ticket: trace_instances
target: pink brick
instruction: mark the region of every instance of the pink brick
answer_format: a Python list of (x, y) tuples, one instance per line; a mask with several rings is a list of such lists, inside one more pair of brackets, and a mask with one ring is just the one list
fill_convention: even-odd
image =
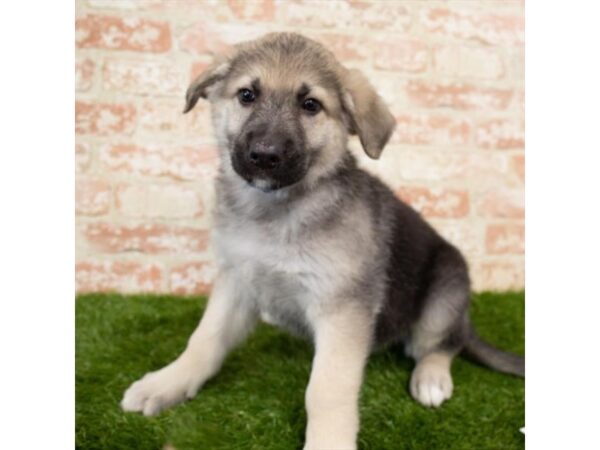
[(486, 236), (486, 249), (489, 254), (524, 254), (525, 238), (525, 232), (522, 224), (511, 224), (509, 225), (492, 225), (488, 226)]
[(178, 40), (180, 49), (193, 54), (220, 54), (225, 53), (230, 50), (233, 44), (252, 39), (257, 38), (264, 34), (264, 29), (261, 31), (240, 25), (217, 25), (201, 22), (182, 31)]
[(367, 59), (372, 52), (372, 42), (356, 36), (329, 32), (320, 32), (308, 36), (321, 43), (334, 53), (337, 59), (343, 62), (350, 61), (363, 61)]
[(409, 98), (415, 106), (431, 108), (436, 108), (447, 107), (460, 110), (503, 110), (507, 108), (513, 96), (513, 90), (505, 88), (497, 88), (481, 87), (470, 84), (460, 83), (440, 83), (431, 81), (417, 80), (410, 80), (407, 84), (407, 94)]
[(77, 58), (76, 62), (75, 71), (75, 83), (76, 91), (83, 92), (88, 91), (91, 89), (93, 82), (93, 78), (95, 66), (94, 61), (88, 58), (84, 59)]
[(152, 99), (143, 102), (137, 112), (137, 121), (138, 127), (142, 132), (161, 133), (166, 133), (172, 136), (179, 131), (187, 119), (182, 114), (182, 108), (183, 101), (173, 101)]
[(171, 35), (168, 23), (164, 21), (147, 20), (134, 17), (123, 18), (119, 17), (90, 14), (76, 20), (76, 43), (78, 48), (96, 48), (112, 50), (125, 50), (151, 52), (167, 52), (171, 47)]
[(341, 30), (349, 30), (352, 34), (357, 28), (376, 29), (389, 29), (395, 32), (402, 32), (408, 30), (412, 21), (412, 17), (408, 8), (400, 2), (383, 1), (377, 2), (356, 1), (352, 0), (347, 2), (337, 1), (325, 1), (316, 3), (310, 0), (286, 1), (276, 3), (276, 22), (296, 27), (307, 28), (333, 28)]
[(231, 21), (233, 17), (226, 3), (226, 0), (81, 0), (76, 3), (86, 3), (91, 9), (95, 9), (98, 13), (126, 15), (151, 15), (155, 18), (159, 19), (166, 16), (171, 16), (171, 20), (176, 30), (178, 23), (185, 22), (191, 17), (201, 17), (204, 21), (225, 20)]
[(354, 12), (347, 2), (320, 2), (318, 8), (314, 8), (315, 4), (307, 0), (298, 0), (300, 1), (278, 2), (276, 8), (276, 16), (278, 22), (283, 23), (297, 27), (332, 28), (345, 28), (348, 24), (353, 22)]
[(81, 293), (88, 292), (102, 292), (113, 291), (127, 293), (160, 292), (162, 287), (162, 269), (160, 265), (153, 263), (143, 263), (124, 261), (92, 261), (81, 261), (76, 264), (76, 290)]
[(469, 211), (469, 196), (467, 191), (452, 189), (439, 189), (423, 187), (410, 187), (406, 186), (399, 189), (398, 196), (426, 217), (455, 218), (463, 217), (467, 215)]
[(524, 262), (522, 258), (511, 260), (496, 259), (479, 261), (470, 265), (470, 272), (473, 283), (473, 288), (475, 291), (488, 290), (522, 289), (525, 285)]
[[(88, 0), (88, 3), (91, 7), (101, 9), (117, 9), (127, 11), (136, 10), (157, 9), (165, 6), (165, 0)], [(190, 0), (177, 0), (177, 3), (183, 3)]]
[(524, 43), (524, 18), (519, 15), (490, 13), (471, 9), (458, 10), (443, 8), (424, 8), (420, 16), (420, 22), (425, 31), (438, 35), (476, 41), (486, 44), (499, 45), (520, 45)]
[(348, 25), (350, 28), (365, 27), (376, 30), (388, 29), (395, 32), (404, 32), (408, 31), (412, 23), (412, 14), (408, 6), (402, 2), (396, 1), (378, 1), (378, 2), (358, 0), (349, 0), (348, 3), (351, 7), (353, 11), (352, 20)]
[(134, 251), (151, 254), (172, 253), (177, 254), (206, 252), (208, 244), (208, 231), (188, 227), (170, 226), (163, 224), (120, 225), (113, 223), (103, 222), (86, 224), (82, 226), (82, 233), (86, 240), (98, 251), (111, 253), (128, 252)]
[(516, 155), (512, 157), (511, 162), (512, 167), (514, 171), (518, 176), (521, 181), (524, 182), (525, 180), (525, 159), (524, 155), (520, 154), (522, 155)]
[(183, 100), (188, 84), (186, 76), (178, 65), (170, 61), (151, 60), (135, 58), (111, 58), (106, 60), (103, 69), (103, 88), (110, 91), (149, 95), (180, 95)]
[(135, 109), (132, 105), (124, 104), (118, 104), (96, 103), (77, 101), (75, 107), (75, 119), (76, 133), (84, 134), (111, 135), (116, 133), (131, 134), (135, 125), (136, 113)]
[(497, 50), (484, 47), (474, 47), (443, 45), (439, 45), (434, 48), (433, 57), (433, 65), (435, 73), (450, 77), (465, 78), (489, 79), (496, 80), (504, 77), (506, 73), (505, 64), (501, 55)]
[(109, 145), (102, 148), (100, 154), (100, 160), (107, 171), (139, 175), (154, 176), (167, 176), (178, 179), (188, 180), (211, 179), (215, 176), (218, 160), (216, 150), (212, 147), (201, 147), (195, 148), (187, 147), (175, 148), (152, 146), (142, 147), (134, 145)]
[(513, 80), (525, 80), (525, 51), (524, 47), (515, 47), (510, 49), (508, 53), (509, 62), (510, 66), (509, 66)]
[(420, 41), (405, 39), (391, 39), (384, 41), (380, 41), (374, 46), (370, 46), (371, 51), (375, 50), (375, 66), (381, 69), (408, 72), (417, 73), (425, 71), (428, 66), (430, 57), (428, 45)]
[(110, 199), (111, 189), (109, 183), (103, 180), (81, 179), (76, 180), (76, 213), (83, 215), (100, 215), (108, 213), (110, 205)]
[(243, 0), (227, 0), (227, 4), (232, 12), (235, 19), (242, 20), (268, 21), (274, 18), (275, 9), (274, 0), (255, 0), (251, 1)]
[(459, 248), (468, 259), (480, 256), (484, 254), (484, 228), (470, 220), (459, 219), (451, 220), (446, 219), (439, 221), (433, 219), (429, 221), (441, 235), (450, 242)]
[(212, 288), (212, 284), (216, 275), (216, 270), (212, 263), (206, 262), (188, 262), (180, 265), (172, 269), (169, 279), (169, 288), (171, 293), (182, 295), (187, 295), (208, 294)]
[(439, 151), (424, 152), (420, 151), (404, 151), (397, 157), (395, 175), (407, 180), (417, 180), (427, 182), (442, 181), (447, 182), (451, 181), (462, 182), (466, 180), (480, 187), (490, 186), (496, 186), (500, 183), (505, 183), (507, 178), (511, 173), (511, 168), (509, 164), (509, 160), (505, 155), (497, 153), (466, 153)]
[(498, 119), (488, 120), (478, 124), (475, 135), (477, 145), (482, 148), (489, 149), (522, 149), (525, 145), (525, 132), (523, 119), (511, 117), (506, 119)]
[(200, 193), (193, 188), (178, 184), (153, 184), (135, 185), (122, 184), (117, 187), (116, 194), (116, 208), (122, 216), (136, 218), (157, 218), (174, 219), (197, 218), (203, 214), (204, 209)]
[(192, 64), (192, 66), (190, 72), (190, 76), (189, 81), (191, 82), (194, 80), (207, 69), (210, 65), (211, 64), (207, 61), (197, 61)]
[(77, 142), (75, 148), (75, 167), (76, 173), (82, 173), (87, 171), (90, 165), (91, 161), (91, 150), (89, 144), (85, 143)]
[(483, 194), (482, 198), (478, 201), (477, 210), (482, 217), (491, 218), (509, 218), (521, 219), (524, 217), (525, 203), (525, 196), (522, 188), (516, 189), (505, 188), (505, 189), (496, 188)]
[(514, 101), (513, 108), (517, 110), (520, 114), (522, 117), (525, 113), (525, 104), (526, 98), (524, 89), (517, 89)]
[(396, 117), (397, 125), (395, 132), (392, 138), (392, 142), (396, 143), (412, 145), (439, 145), (443, 146), (452, 145), (465, 145), (469, 143), (472, 131), (472, 125), (470, 120), (462, 118), (452, 118), (444, 115), (423, 113), (403, 113)]

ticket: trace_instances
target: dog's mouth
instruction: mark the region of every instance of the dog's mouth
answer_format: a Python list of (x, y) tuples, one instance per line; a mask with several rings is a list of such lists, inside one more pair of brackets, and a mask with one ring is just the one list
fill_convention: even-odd
[(303, 176), (296, 179), (287, 179), (284, 181), (276, 180), (278, 179), (268, 178), (256, 177), (249, 179), (244, 178), (248, 184), (248, 185), (265, 193), (273, 192), (292, 187), (298, 185), (304, 177)]
[(282, 186), (280, 184), (273, 180), (257, 178), (252, 179), (247, 181), (249, 185), (263, 192), (271, 192), (279, 190)]

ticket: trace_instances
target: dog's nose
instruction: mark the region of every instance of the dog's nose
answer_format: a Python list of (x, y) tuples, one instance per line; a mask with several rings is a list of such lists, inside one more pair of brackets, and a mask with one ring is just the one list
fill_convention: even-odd
[(281, 162), (281, 158), (275, 153), (271, 151), (266, 151), (252, 150), (249, 154), (249, 160), (252, 164), (261, 169), (266, 170), (272, 170), (279, 166)]

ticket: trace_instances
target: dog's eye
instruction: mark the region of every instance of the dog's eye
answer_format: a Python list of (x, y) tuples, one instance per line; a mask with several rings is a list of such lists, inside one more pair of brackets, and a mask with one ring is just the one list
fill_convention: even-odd
[(238, 98), (241, 103), (245, 105), (249, 104), (255, 101), (256, 97), (255, 93), (249, 89), (240, 89), (238, 92)]
[(304, 100), (302, 104), (302, 108), (309, 113), (313, 115), (318, 113), (322, 108), (320, 102), (315, 99), (311, 98), (307, 98), (309, 99)]

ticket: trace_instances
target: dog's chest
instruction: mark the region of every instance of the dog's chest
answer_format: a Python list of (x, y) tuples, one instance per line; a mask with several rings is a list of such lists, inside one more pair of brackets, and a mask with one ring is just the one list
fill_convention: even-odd
[(335, 287), (338, 275), (334, 269), (335, 263), (326, 248), (319, 248), (319, 242), (315, 239), (295, 237), (289, 230), (276, 230), (264, 228), (253, 224), (247, 224), (242, 227), (230, 227), (217, 230), (214, 237), (215, 250), (222, 265), (233, 272), (240, 289), (244, 290), (256, 305), (263, 321), (282, 327), (295, 334), (310, 335), (312, 320)]

